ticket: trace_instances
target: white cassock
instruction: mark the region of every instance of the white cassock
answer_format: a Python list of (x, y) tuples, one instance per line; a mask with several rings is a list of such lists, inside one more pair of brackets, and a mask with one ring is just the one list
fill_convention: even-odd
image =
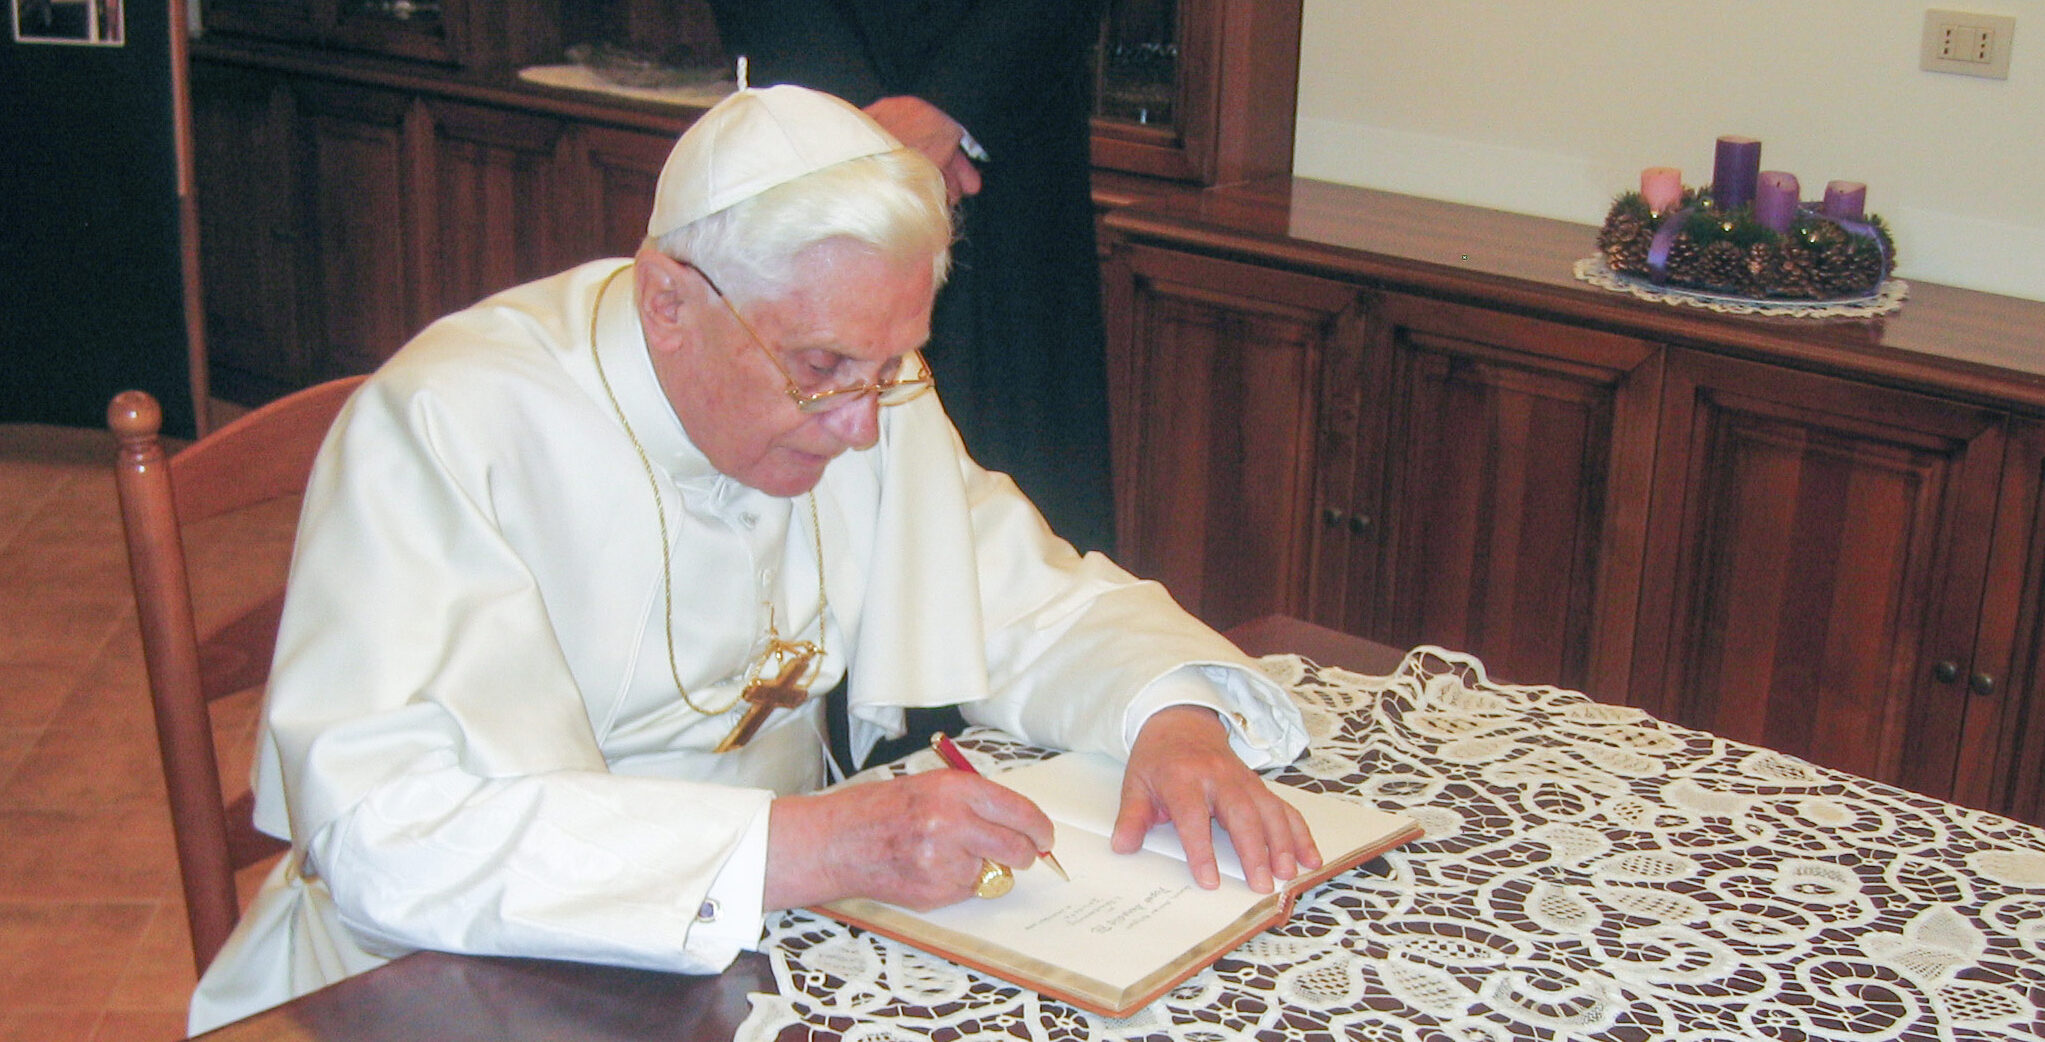
[(710, 753), (738, 716), (729, 712), (772, 620), (784, 637), (822, 643), (827, 653), (811, 690), (826, 691), (856, 663), (851, 699), (855, 748), (900, 731), (901, 707), (961, 703), (968, 717), (1051, 747), (1126, 754), (1145, 716), (1166, 704), (1209, 703), (1230, 717), (1236, 750), (1252, 768), (1291, 760), (1305, 744), (1297, 710), (1237, 649), (1180, 610), (1163, 589), (1057, 540), (1009, 480), (970, 461), (934, 394), (882, 411), (878, 445), (834, 460), (814, 492), (828, 605), (819, 635), (818, 555), (808, 498), (773, 498), (718, 474), (688, 439), (657, 384), (639, 328), (629, 273), (610, 281), (595, 326), (602, 368), (658, 480), (672, 558), (674, 666), (696, 711), (674, 690), (654, 488), (603, 387), (591, 351), (592, 308), (618, 262), (605, 260), (508, 291), (432, 325), (381, 369), (347, 405), (322, 451), (305, 503), (255, 769), (257, 825), (294, 843), (202, 981), (191, 1007), (194, 1034), (419, 949), (559, 958), (694, 973), (718, 971), (759, 939), (769, 801), (825, 782), (822, 699), (779, 713), (740, 751)]

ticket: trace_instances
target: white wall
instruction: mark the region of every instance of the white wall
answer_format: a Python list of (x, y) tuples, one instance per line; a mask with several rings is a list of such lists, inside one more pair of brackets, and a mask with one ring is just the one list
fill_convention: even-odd
[[(1834, 178), (1868, 183), (1868, 209), (1886, 219), (1898, 243), (1899, 275), (2045, 301), (2045, 0), (1633, 0), (1305, 0), (1295, 172), (1302, 176), (1593, 224), (1648, 165), (1678, 166), (1691, 186), (1710, 182), (1714, 141), (1723, 133), (1762, 139), (1762, 168), (1794, 172), (1812, 199)], [(1933, 6), (2016, 16), (2010, 78), (2002, 82), (1917, 69), (1923, 12)]]

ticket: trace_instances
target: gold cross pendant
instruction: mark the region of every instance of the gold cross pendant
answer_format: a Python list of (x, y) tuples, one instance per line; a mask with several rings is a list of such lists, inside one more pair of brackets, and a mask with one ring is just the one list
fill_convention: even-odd
[(746, 686), (740, 698), (748, 704), (733, 729), (713, 751), (722, 753), (743, 747), (757, 732), (776, 708), (796, 708), (807, 700), (809, 693), (803, 685), (818, 651), (810, 643), (788, 644), (777, 641), (764, 658), (779, 657), (783, 664), (777, 676), (770, 682), (763, 677), (756, 678)]

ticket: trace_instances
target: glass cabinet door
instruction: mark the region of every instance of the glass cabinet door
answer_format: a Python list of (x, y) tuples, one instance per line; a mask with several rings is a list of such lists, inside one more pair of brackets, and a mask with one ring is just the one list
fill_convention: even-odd
[(459, 64), (460, 52), (450, 37), (451, 19), (444, 17), (443, 3), (458, 4), (462, 0), (332, 0), (335, 4), (333, 34), (335, 43), (401, 57)]
[(1204, 184), (1215, 184), (1290, 172), (1296, 97), (1301, 0), (1110, 0), (1094, 53), (1095, 98), (1093, 156), (1096, 167)]
[(1179, 48), (1176, 0), (1121, 0), (1110, 7), (1104, 20), (1096, 61), (1097, 88), (1095, 118), (1111, 124), (1171, 127), (1179, 90), (1178, 71)]

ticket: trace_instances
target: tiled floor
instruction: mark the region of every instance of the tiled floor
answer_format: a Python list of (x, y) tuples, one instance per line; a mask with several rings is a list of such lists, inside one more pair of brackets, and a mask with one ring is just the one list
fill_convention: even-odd
[[(0, 1042), (182, 1039), (185, 1002), (194, 981), (113, 486), (111, 435), (97, 430), (0, 424)], [(273, 510), (259, 517), (232, 519), (190, 536), (211, 562), (229, 564), (230, 578), (199, 590), (202, 621), (251, 581), (246, 576), (278, 574), (288, 553), (290, 514)], [(254, 694), (222, 703), (215, 728), (245, 762), (254, 713)]]

